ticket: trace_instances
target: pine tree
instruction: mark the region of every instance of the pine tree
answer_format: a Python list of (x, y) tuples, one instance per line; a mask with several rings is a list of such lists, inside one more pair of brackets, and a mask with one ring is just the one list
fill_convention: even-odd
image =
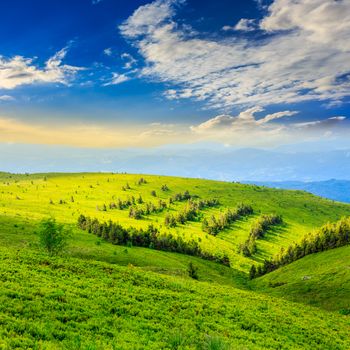
[(249, 273), (249, 277), (251, 280), (255, 278), (256, 277), (256, 273), (257, 273), (255, 265), (252, 265)]
[(193, 278), (194, 279), (198, 280), (198, 269), (191, 261), (188, 266), (188, 271), (187, 269), (189, 277)]

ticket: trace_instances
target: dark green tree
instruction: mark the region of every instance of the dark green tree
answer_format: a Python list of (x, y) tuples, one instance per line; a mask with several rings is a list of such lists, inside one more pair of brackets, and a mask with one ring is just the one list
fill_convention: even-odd
[(193, 278), (194, 279), (198, 280), (198, 269), (191, 261), (188, 266), (188, 271), (187, 269), (189, 277)]
[(40, 225), (39, 232), (39, 240), (41, 247), (47, 251), (49, 255), (56, 255), (62, 252), (66, 247), (68, 243), (68, 239), (70, 235), (69, 231), (66, 230), (63, 224), (58, 224), (54, 218), (50, 218), (42, 221)]
[(255, 265), (252, 265), (250, 269), (249, 276), (249, 277), (251, 280), (255, 278), (256, 277), (256, 273), (257, 273)]

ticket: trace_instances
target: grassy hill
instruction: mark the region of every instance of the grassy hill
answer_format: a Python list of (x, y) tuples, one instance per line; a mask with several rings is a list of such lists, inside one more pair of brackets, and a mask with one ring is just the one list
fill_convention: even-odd
[(341, 312), (345, 314), (350, 314), (350, 246), (343, 247), (307, 256), (289, 265), (283, 267), (251, 282), (253, 289), (261, 291), (268, 294), (303, 303), (319, 307), (328, 310), (333, 310)]
[(54, 258), (28, 251), (0, 248), (0, 272), (2, 281), (0, 297), (0, 347), (7, 349), (222, 349), (346, 349), (350, 347), (348, 318), (310, 307), (255, 293), (213, 283), (199, 282), (184, 278), (160, 275), (131, 266), (122, 267), (102, 262), (88, 261), (70, 257)]
[[(335, 221), (350, 214), (350, 205), (334, 202), (300, 191), (290, 191), (226, 182), (158, 176), (121, 174), (46, 174), (20, 175), (0, 173), (0, 276), (2, 284), (0, 291), (0, 348), (77, 349), (338, 349), (349, 349), (349, 318), (346, 314), (350, 304), (348, 259), (350, 251), (347, 247), (312, 255), (249, 283), (247, 274), (252, 263), (260, 262), (329, 221)], [(230, 261), (230, 267), (188, 255), (132, 246), (114, 245), (77, 227), (77, 219), (82, 214), (103, 221), (119, 222), (124, 227), (146, 228), (152, 223), (162, 234), (196, 241), (202, 250), (214, 255), (228, 254)], [(39, 249), (37, 231), (40, 220), (52, 216), (73, 230), (68, 248), (61, 257), (49, 257)], [(199, 200), (219, 199), (220, 204), (214, 207), (202, 208), (195, 219), (172, 227), (165, 226), (165, 216), (176, 215), (184, 209), (186, 201), (175, 201), (169, 205), (169, 199), (186, 191)], [(238, 250), (239, 245), (246, 241), (252, 226), (262, 214), (277, 214), (283, 216), (283, 224), (270, 228), (262, 239), (257, 239), (257, 253), (250, 257), (243, 256)], [(218, 217), (228, 209), (235, 209), (241, 202), (253, 207), (255, 214), (239, 218), (215, 236), (203, 231), (202, 223), (213, 216)], [(156, 207), (161, 200), (168, 205), (164, 210), (144, 215), (137, 220), (129, 216), (129, 208), (119, 209), (109, 207), (119, 200), (126, 201), (133, 196), (136, 200), (140, 195), (144, 203), (134, 205), (140, 207), (150, 203)], [(198, 268), (199, 282), (189, 279), (187, 269), (190, 261)]]
[[(336, 203), (299, 191), (289, 191), (215, 181), (169, 177), (119, 174), (53, 174), (19, 175), (3, 174), (0, 178), (0, 215), (10, 218), (26, 220), (34, 223), (49, 215), (53, 216), (60, 222), (75, 225), (79, 214), (91, 216), (103, 221), (117, 221), (125, 226), (146, 227), (151, 223), (157, 226), (162, 231), (175, 235), (180, 235), (186, 239), (194, 238), (200, 241), (201, 249), (218, 254), (223, 253), (229, 255), (232, 268), (246, 272), (251, 264), (250, 260), (237, 253), (237, 247), (246, 240), (251, 225), (260, 213), (276, 213), (282, 215), (285, 223), (283, 227), (277, 228), (258, 243), (258, 254), (254, 257), (258, 260), (274, 254), (283, 246), (287, 246), (310, 231), (329, 221), (335, 221), (346, 215), (350, 215), (350, 205)], [(188, 222), (175, 228), (166, 228), (163, 223), (166, 212), (175, 213), (182, 209), (186, 203), (176, 202), (165, 212), (148, 215), (139, 221), (128, 217), (128, 210), (112, 210), (102, 211), (97, 209), (120, 198), (124, 200), (133, 196), (137, 198), (140, 194), (144, 201), (156, 204), (160, 199), (166, 201), (172, 196), (186, 190), (202, 199), (219, 198), (221, 206), (203, 210), (201, 215), (208, 218), (219, 214), (227, 208), (233, 208), (242, 202), (252, 205), (256, 214), (238, 221), (215, 237), (207, 234), (201, 229), (201, 222)], [(165, 192), (161, 190), (161, 185), (167, 185), (170, 190)], [(144, 178), (148, 183), (139, 185), (139, 178)], [(157, 198), (151, 195), (152, 190), (156, 192)], [(130, 189), (122, 190), (129, 183)]]

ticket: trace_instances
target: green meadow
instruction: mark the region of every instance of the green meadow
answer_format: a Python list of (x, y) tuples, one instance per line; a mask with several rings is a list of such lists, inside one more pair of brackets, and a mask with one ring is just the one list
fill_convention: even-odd
[[(0, 299), (0, 349), (350, 349), (350, 252), (348, 246), (310, 255), (262, 277), (249, 281), (248, 274), (251, 266), (262, 262), (326, 223), (333, 222), (350, 215), (350, 205), (321, 198), (302, 191), (288, 191), (235, 183), (172, 177), (133, 174), (93, 173), (65, 174), (17, 174), (0, 173), (0, 274), (1, 278)], [(151, 224), (162, 234), (196, 241), (202, 250), (213, 255), (228, 255), (230, 267), (193, 256), (147, 248), (111, 244), (102, 238), (77, 228), (77, 220), (81, 214), (105, 222), (112, 221), (125, 227), (146, 228)], [(40, 221), (52, 217), (71, 231), (67, 249), (57, 257), (48, 256), (39, 246), (38, 232)], [(201, 208), (195, 220), (169, 227), (165, 225), (165, 216), (178, 214), (186, 205), (186, 200), (169, 203), (169, 199), (186, 191), (199, 200), (219, 199), (219, 206)], [(283, 223), (269, 229), (263, 238), (257, 240), (257, 252), (249, 258), (239, 253), (239, 246), (245, 242), (254, 223), (262, 214), (275, 214), (283, 216)], [(202, 220), (217, 217), (229, 209), (233, 210), (241, 203), (252, 206), (255, 214), (239, 218), (214, 236), (203, 231)], [(141, 197), (144, 203), (151, 203), (157, 206), (160, 200), (168, 203), (164, 210), (143, 215), (140, 219), (129, 217), (129, 209), (110, 208), (111, 203)], [(187, 271), (190, 261), (198, 270), (198, 281), (190, 278)]]

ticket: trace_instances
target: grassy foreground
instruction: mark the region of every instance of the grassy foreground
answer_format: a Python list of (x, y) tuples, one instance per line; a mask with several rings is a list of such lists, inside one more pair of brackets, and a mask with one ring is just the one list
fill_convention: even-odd
[(86, 261), (74, 258), (50, 258), (46, 255), (1, 248), (0, 272), (2, 281), (0, 297), (0, 347), (4, 349), (28, 348), (39, 349), (263, 349), (349, 349), (349, 318), (264, 295), (219, 285), (160, 275), (143, 271), (135, 267), (121, 267), (102, 262)]
[[(271, 256), (325, 223), (350, 215), (350, 205), (330, 201), (299, 191), (276, 190), (255, 186), (194, 179), (124, 174), (51, 174), (17, 175), (0, 172), (0, 349), (247, 349), (350, 349), (350, 321), (348, 311), (350, 307), (350, 246), (311, 255), (251, 282), (247, 274), (251, 265)], [(114, 245), (77, 228), (77, 218), (82, 214), (97, 218), (101, 221), (112, 220), (128, 227), (144, 228), (153, 223), (161, 232), (197, 240), (203, 249), (215, 254), (225, 253), (230, 256), (231, 268), (192, 256), (139, 247)], [(186, 203), (176, 202), (164, 211), (143, 216), (139, 221), (129, 217), (128, 210), (109, 209), (108, 202), (141, 196), (145, 202), (168, 201), (173, 195), (187, 191), (203, 200), (219, 198), (220, 206), (201, 210), (198, 219), (170, 228), (164, 225), (165, 216), (182, 210)], [(39, 249), (37, 232), (39, 220), (52, 216), (72, 229), (68, 248), (61, 257), (49, 257)], [(238, 252), (239, 245), (245, 242), (255, 221), (263, 214), (283, 215), (283, 224), (269, 229), (262, 239), (257, 240), (257, 253), (248, 258)], [(228, 209), (233, 209), (242, 202), (253, 206), (255, 214), (238, 220), (214, 236), (202, 231), (203, 219), (218, 216)], [(187, 268), (191, 261), (198, 269), (199, 282), (189, 278)], [(168, 191), (161, 191), (164, 184), (168, 187)], [(138, 183), (141, 177), (145, 179), (145, 183)], [(106, 203), (106, 211), (100, 209)]]

